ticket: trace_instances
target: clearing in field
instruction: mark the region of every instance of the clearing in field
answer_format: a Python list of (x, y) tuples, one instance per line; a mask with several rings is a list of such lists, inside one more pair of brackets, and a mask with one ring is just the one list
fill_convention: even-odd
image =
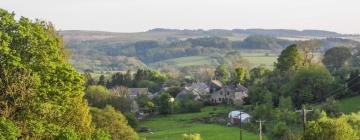
[[(215, 106), (213, 107), (207, 107), (203, 108), (201, 112), (197, 113), (180, 114), (164, 116), (160, 116), (152, 118), (146, 121), (142, 122), (141, 126), (150, 128), (153, 134), (148, 132), (144, 133), (140, 133), (141, 137), (150, 140), (182, 140), (182, 135), (186, 133), (186, 134), (195, 133), (199, 133), (204, 140), (232, 140), (239, 139), (240, 135), (239, 134), (239, 127), (227, 127), (226, 124), (221, 125), (219, 124), (207, 124), (194, 121), (194, 120), (207, 117), (211, 117), (211, 115), (222, 115), (227, 116), (227, 113), (234, 108), (222, 106)], [(257, 134), (253, 133), (243, 130), (243, 140), (255, 140), (259, 139)]]

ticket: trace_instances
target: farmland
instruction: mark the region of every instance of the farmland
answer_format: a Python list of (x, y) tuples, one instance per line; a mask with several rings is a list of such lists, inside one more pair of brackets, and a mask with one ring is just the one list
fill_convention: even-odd
[[(203, 108), (201, 112), (197, 113), (178, 114), (174, 115), (162, 116), (155, 117), (143, 122), (141, 126), (150, 128), (154, 134), (148, 133), (140, 133), (141, 137), (145, 138), (148, 140), (181, 140), (183, 134), (195, 133), (199, 133), (204, 140), (230, 140), (239, 139), (239, 127), (228, 127), (224, 125), (216, 124), (207, 124), (194, 121), (194, 119), (197, 119), (211, 116), (212, 115), (221, 115), (225, 117), (227, 116), (227, 112), (233, 109), (233, 108), (222, 106), (210, 107), (212, 106)], [(253, 140), (258, 139), (257, 135), (255, 133), (251, 133), (244, 130), (243, 133), (243, 139), (249, 140)]]

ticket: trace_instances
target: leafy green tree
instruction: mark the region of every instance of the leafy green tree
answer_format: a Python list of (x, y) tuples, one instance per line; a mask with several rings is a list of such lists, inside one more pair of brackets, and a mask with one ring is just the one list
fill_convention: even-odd
[(353, 48), (352, 52), (353, 52), (351, 60), (351, 65), (354, 67), (360, 67), (360, 46)]
[(244, 85), (247, 80), (248, 80), (249, 76), (248, 72), (245, 68), (239, 67), (240, 68), (236, 68), (235, 71), (233, 81), (234, 84), (240, 84)]
[(318, 121), (311, 121), (308, 123), (308, 127), (304, 137), (305, 140), (355, 140), (360, 138), (357, 134), (355, 130), (351, 127), (347, 121), (346, 117), (342, 116), (344, 117), (336, 118), (330, 118), (326, 117), (322, 118)]
[(298, 68), (302, 67), (303, 61), (303, 57), (297, 47), (298, 46), (294, 44), (289, 46), (281, 52), (281, 53), (278, 59), (277, 58), (277, 63), (275, 64), (276, 70), (282, 71), (295, 70), (300, 69)]
[(174, 109), (174, 103), (173, 99), (175, 99), (168, 93), (162, 93), (159, 99), (159, 110), (160, 114), (169, 114), (173, 113)]
[(108, 103), (109, 105), (109, 97), (110, 99), (112, 94), (109, 90), (102, 86), (90, 86), (85, 90), (85, 94), (86, 93), (84, 97), (88, 101), (90, 106), (101, 108), (105, 107)]
[(17, 140), (20, 135), (20, 131), (19, 130), (13, 122), (4, 118), (5, 117), (1, 117), (0, 120), (0, 140)]
[(356, 112), (358, 113), (351, 113), (351, 114), (346, 116), (348, 120), (348, 122), (353, 128), (357, 133), (357, 134), (360, 138), (360, 111)]
[(271, 72), (270, 70), (260, 66), (261, 67), (257, 67), (250, 70), (249, 75), (250, 73), (250, 78), (251, 84), (255, 84), (257, 82), (264, 82), (264, 81)]
[(273, 137), (275, 139), (280, 139), (285, 136), (289, 129), (286, 124), (285, 122), (277, 122), (273, 127), (270, 132), (271, 137)]
[(222, 82), (226, 82), (228, 81), (230, 77), (230, 73), (228, 67), (226, 65), (222, 64), (223, 65), (220, 65), (216, 68), (215, 73), (215, 77), (222, 81)]
[(0, 8), (0, 80), (1, 93), (0, 102), (5, 103), (0, 105), (0, 110), (6, 110), (6, 112), (2, 112), (2, 116), (14, 122), (21, 131), (22, 136), (26, 139), (53, 139), (57, 136), (64, 130), (74, 129), (80, 138), (89, 138), (92, 132), (91, 121), (91, 117), (86, 103), (83, 99), (84, 80), (82, 75), (75, 70), (67, 61), (68, 55), (61, 37), (54, 28), (52, 24), (37, 20), (33, 21), (23, 17), (16, 21), (14, 15)]
[(100, 85), (105, 86), (106, 85), (105, 76), (103, 75), (102, 74), (99, 78), (98, 85)]
[(301, 104), (305, 103), (309, 103), (313, 101), (318, 101), (325, 100), (325, 97), (333, 90), (333, 86), (334, 80), (330, 73), (324, 68), (320, 66), (313, 65), (306, 69), (305, 68), (301, 69), (296, 73), (294, 77), (288, 85), (288, 87), (287, 94), (292, 97), (294, 102), (297, 107), (301, 106)]
[(97, 128), (93, 135), (93, 139), (98, 140), (111, 140), (111, 134), (107, 131), (99, 128), (98, 130)]
[(350, 90), (356, 93), (360, 94), (360, 69), (355, 69), (351, 71), (349, 79), (347, 80), (347, 84)]
[(336, 100), (332, 97), (328, 98), (327, 98), (325, 102), (321, 104), (320, 108), (324, 111), (325, 111), (328, 116), (331, 117), (339, 117), (341, 115), (340, 108), (340, 107)]
[(349, 48), (345, 47), (335, 47), (326, 51), (324, 57), (322, 61), (327, 68), (332, 72), (339, 70), (341, 68), (342, 68), (347, 65), (348, 61), (351, 57), (352, 56), (351, 51)]
[(104, 109), (92, 108), (91, 111), (93, 118), (93, 123), (96, 127), (97, 129), (101, 129), (110, 133), (112, 139), (123, 140), (137, 140), (140, 138), (139, 137), (133, 129), (129, 126), (127, 121), (125, 117), (122, 113), (115, 111), (115, 109), (114, 108), (110, 106), (106, 106)]

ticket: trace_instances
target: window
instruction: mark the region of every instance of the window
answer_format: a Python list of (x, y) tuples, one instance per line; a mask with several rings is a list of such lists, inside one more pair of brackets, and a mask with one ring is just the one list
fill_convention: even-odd
[(230, 92), (227, 92), (227, 95), (230, 95)]
[(221, 101), (221, 98), (219, 98), (219, 101)]

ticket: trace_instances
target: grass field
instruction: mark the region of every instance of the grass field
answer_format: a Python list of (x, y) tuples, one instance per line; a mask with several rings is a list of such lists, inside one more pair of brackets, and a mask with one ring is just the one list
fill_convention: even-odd
[(151, 66), (155, 66), (159, 64), (167, 64), (172, 65), (178, 67), (192, 66), (205, 65), (217, 65), (219, 64), (215, 58), (211, 58), (210, 56), (190, 56), (188, 57), (182, 57), (160, 61), (159, 61), (155, 63), (149, 65)]
[(350, 112), (355, 112), (360, 111), (360, 96), (357, 96), (353, 97), (342, 99), (339, 101), (340, 109), (343, 112), (347, 114), (352, 113)]
[[(225, 116), (233, 108), (227, 108), (224, 106), (219, 106), (215, 107), (206, 107), (202, 109), (202, 112), (196, 113), (181, 114), (155, 117), (141, 123), (141, 126), (148, 127), (153, 131), (153, 134), (147, 133), (140, 133), (141, 137), (150, 140), (181, 140), (183, 134), (188, 133), (186, 134), (193, 133), (199, 133), (204, 140), (232, 140), (239, 139), (239, 128), (235, 127), (226, 127), (225, 125), (211, 124), (206, 124), (194, 122), (193, 119), (197, 118), (208, 117), (210, 113), (217, 114), (222, 114)], [(248, 132), (243, 129), (243, 140), (257, 140), (258, 138), (256, 134)]]
[[(213, 58), (209, 56), (190, 56), (188, 57), (182, 57), (171, 59), (160, 61), (150, 64), (149, 65), (149, 66), (154, 67), (156, 67), (162, 64), (166, 64), (177, 67), (193, 66), (208, 65), (215, 65), (213, 66), (219, 65), (219, 63), (216, 58)], [(261, 65), (266, 67), (270, 69), (272, 69), (274, 64), (277, 60), (277, 55), (272, 54), (266, 55), (265, 54), (267, 53), (257, 52), (244, 52), (240, 54), (243, 58), (249, 61), (251, 68), (256, 67)]]
[(267, 68), (272, 69), (273, 69), (274, 64), (277, 60), (278, 56), (273, 54), (266, 55), (266, 53), (256, 52), (243, 52), (245, 53), (241, 53), (241, 55), (244, 59), (248, 60), (251, 66), (251, 67), (264, 66)]

